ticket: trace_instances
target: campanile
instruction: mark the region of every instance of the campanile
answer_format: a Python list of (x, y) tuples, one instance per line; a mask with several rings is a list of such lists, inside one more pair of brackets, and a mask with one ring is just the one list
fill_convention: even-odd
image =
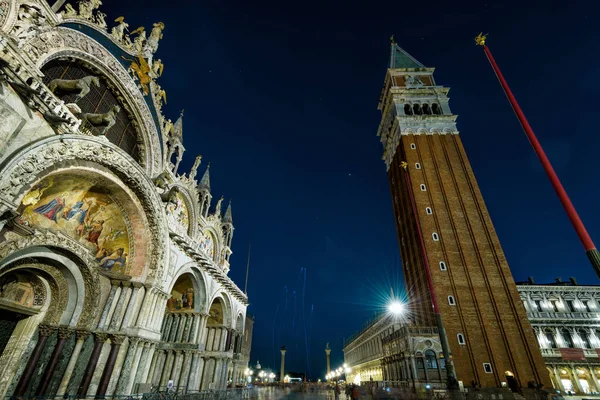
[(550, 379), (509, 267), (460, 138), (456, 125), (456, 117), (449, 108), (448, 88), (436, 85), (432, 68), (427, 68), (392, 41), (390, 60), (378, 107), (382, 114), (378, 135), (383, 146), (383, 159), (387, 169), (403, 265), (404, 277), (415, 325), (435, 326), (425, 261), (429, 266), (433, 288), (454, 361), (457, 378), (467, 386), (474, 380), (484, 387), (499, 387), (505, 382), (514, 389), (527, 386), (527, 382), (533, 380), (551, 388)]

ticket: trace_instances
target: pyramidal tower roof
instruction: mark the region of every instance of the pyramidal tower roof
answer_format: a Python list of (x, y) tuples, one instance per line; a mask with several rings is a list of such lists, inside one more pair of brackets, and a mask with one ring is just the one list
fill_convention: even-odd
[(182, 122), (184, 111), (182, 110), (179, 117), (175, 123), (174, 126), (175, 135), (178, 137), (182, 137), (182, 133), (183, 129), (182, 126)]
[(210, 163), (209, 163), (206, 170), (205, 171), (199, 184), (200, 187), (204, 187), (208, 189), (210, 192)]
[(406, 68), (426, 68), (425, 66), (413, 57), (406, 51), (396, 44), (392, 36), (390, 40), (391, 44), (391, 54), (390, 59), (389, 68), (393, 69)]

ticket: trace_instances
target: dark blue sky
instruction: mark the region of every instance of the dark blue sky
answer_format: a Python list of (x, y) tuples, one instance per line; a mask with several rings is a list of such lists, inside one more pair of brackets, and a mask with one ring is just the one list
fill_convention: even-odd
[(597, 123), (598, 12), (590, 3), (501, 1), (502, 5), (489, 2), (308, 1), (296, 2), (226, 1), (170, 2), (151, 0), (105, 1), (104, 9), (112, 19), (123, 14), (132, 29), (161, 20), (167, 25), (157, 55), (166, 67), (159, 81), (168, 93), (167, 115), (174, 120), (184, 107), (184, 143), (187, 150), (181, 169), (188, 169), (198, 153), (211, 163), (213, 197), (233, 198), (234, 235), (231, 277), (243, 288), (248, 242), (252, 240), (249, 313), (256, 315), (252, 361), (278, 368), (279, 346), (287, 344), (287, 370), (307, 371), (307, 346), (310, 350), (310, 371), (313, 377), (324, 377), (324, 344), (330, 341), (334, 366), (342, 362), (342, 339), (354, 333), (379, 306), (391, 283), (401, 287), (400, 260), (384, 163), (376, 132), (381, 114), (376, 108), (386, 69), (389, 52), (388, 38), (393, 32), (399, 45), (424, 64), (436, 68), (436, 83), (450, 87), (450, 107), (459, 116), (458, 127), (516, 281), (532, 275), (540, 282), (576, 276), (580, 283), (597, 284), (597, 279), (574, 232), (506, 100), (481, 48), (475, 47), (473, 37), (480, 31), (490, 32), (488, 43), (593, 238), (600, 242), (600, 228), (597, 156), (600, 145)]

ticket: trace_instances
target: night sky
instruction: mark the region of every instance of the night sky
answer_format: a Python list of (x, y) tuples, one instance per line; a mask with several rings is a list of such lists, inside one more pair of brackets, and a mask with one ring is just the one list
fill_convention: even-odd
[(259, 359), (263, 367), (279, 368), (279, 346), (287, 345), (287, 371), (309, 371), (312, 379), (325, 376), (325, 343), (331, 342), (333, 368), (342, 363), (342, 339), (351, 335), (376, 311), (382, 308), (390, 286), (402, 288), (398, 245), (381, 146), (376, 135), (381, 113), (376, 109), (387, 66), (391, 33), (400, 46), (428, 67), (436, 67), (436, 83), (450, 87), (451, 109), (459, 116), (457, 125), (516, 281), (533, 275), (537, 283), (574, 276), (583, 284), (599, 283), (579, 242), (500, 87), (481, 49), (472, 40), (479, 31), (490, 32), (488, 44), (593, 238), (600, 243), (600, 216), (596, 210), (600, 193), (596, 163), (600, 140), (597, 124), (598, 102), (598, 10), (588, 3), (503, 1), (501, 5), (483, 2), (313, 1), (209, 1), (103, 0), (110, 21), (123, 14), (132, 30), (143, 24), (149, 31), (153, 22), (162, 21), (167, 25), (157, 55), (166, 65), (159, 82), (167, 92), (167, 116), (174, 120), (184, 107), (184, 143), (186, 150), (180, 171), (189, 170), (197, 153), (204, 156), (199, 176), (210, 160), (213, 198), (233, 198), (234, 231), (231, 276), (243, 289), (249, 241), (251, 249), (248, 314), (255, 315), (252, 363)]

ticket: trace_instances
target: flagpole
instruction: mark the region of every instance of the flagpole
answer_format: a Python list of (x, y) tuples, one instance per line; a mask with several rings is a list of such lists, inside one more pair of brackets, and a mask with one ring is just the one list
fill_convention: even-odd
[(600, 277), (600, 254), (597, 249), (567, 194), (550, 162), (527, 120), (516, 99), (509, 87), (489, 49), (485, 43), (487, 36), (480, 33), (475, 39), (476, 44), (483, 47), (485, 53), (507, 97), (517, 117), (544, 169), (550, 180), (552, 185), (558, 196), (575, 230), (598, 277)]

